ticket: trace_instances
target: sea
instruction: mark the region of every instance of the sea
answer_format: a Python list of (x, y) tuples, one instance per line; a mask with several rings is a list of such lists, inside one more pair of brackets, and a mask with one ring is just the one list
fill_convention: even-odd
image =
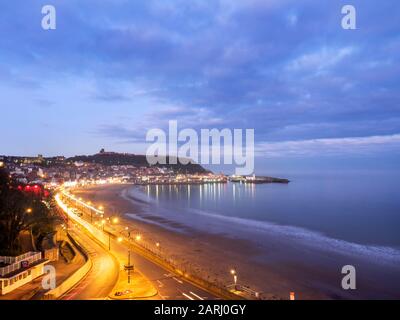
[(171, 223), (165, 223), (152, 219), (146, 219), (146, 214), (131, 217), (183, 232), (186, 226), (207, 232), (218, 233), (243, 238), (261, 238), (265, 233), (294, 238), (299, 242), (325, 249), (339, 252), (343, 251), (372, 256), (376, 259), (380, 259), (400, 263), (400, 173), (376, 172), (347, 173), (297, 174), (281, 176), (290, 180), (290, 184), (252, 184), (238, 183), (191, 185), (167, 185), (133, 186), (125, 192), (124, 197), (142, 206), (142, 210), (151, 217), (158, 216)]

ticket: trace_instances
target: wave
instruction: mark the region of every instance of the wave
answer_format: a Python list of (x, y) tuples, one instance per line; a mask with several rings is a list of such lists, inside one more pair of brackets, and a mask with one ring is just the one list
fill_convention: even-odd
[[(266, 235), (279, 237), (279, 239), (300, 243), (305, 246), (325, 251), (333, 252), (339, 254), (368, 259), (380, 264), (393, 263), (400, 264), (400, 249), (391, 247), (359, 244), (326, 236), (322, 233), (315, 231), (295, 226), (282, 225), (271, 222), (255, 220), (237, 217), (227, 216), (198, 209), (183, 209), (188, 214), (180, 214), (173, 210), (155, 208), (151, 212), (152, 216), (162, 217), (170, 221), (177, 222), (183, 225), (211, 233), (223, 233), (249, 240), (249, 233), (251, 233), (250, 241), (256, 234), (261, 237)], [(150, 207), (157, 202), (147, 196), (137, 188), (131, 188), (121, 196), (130, 201), (144, 203)], [(145, 222), (155, 224), (166, 229), (179, 232), (179, 230), (166, 224), (140, 217), (131, 215), (132, 218), (141, 220)], [(206, 217), (210, 219), (201, 218)]]
[(136, 187), (129, 187), (131, 188), (124, 189), (121, 191), (120, 196), (124, 199), (132, 202), (135, 204), (144, 205), (148, 205), (156, 203), (157, 202), (153, 199), (149, 197), (143, 192), (139, 191)]
[(199, 215), (205, 216), (222, 221), (227, 222), (227, 227), (233, 223), (246, 228), (254, 232), (256, 231), (272, 233), (283, 236), (287, 239), (299, 241), (306, 245), (327, 251), (331, 251), (342, 254), (355, 255), (362, 257), (374, 258), (378, 262), (386, 263), (387, 262), (400, 263), (400, 250), (396, 248), (384, 246), (364, 245), (329, 237), (319, 232), (293, 226), (281, 225), (270, 222), (254, 220), (237, 217), (231, 217), (196, 209), (192, 209), (192, 211)]
[(130, 218), (136, 220), (141, 221), (146, 223), (155, 225), (174, 232), (182, 233), (186, 233), (184, 229), (182, 228), (171, 226), (171, 225), (164, 222), (160, 222), (142, 217), (134, 213), (126, 213), (125, 215)]

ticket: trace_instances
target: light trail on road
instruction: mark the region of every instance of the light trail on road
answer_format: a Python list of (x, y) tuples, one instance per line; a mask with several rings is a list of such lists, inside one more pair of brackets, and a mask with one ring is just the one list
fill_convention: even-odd
[[(128, 250), (130, 250), (131, 258), (135, 266), (135, 270), (140, 270), (140, 273), (150, 281), (158, 291), (158, 295), (151, 298), (155, 300), (162, 299), (179, 300), (183, 299), (196, 300), (213, 300), (218, 298), (190, 283), (183, 279), (182, 280), (171, 274), (165, 274), (166, 270), (157, 264), (149, 260), (137, 253), (133, 251), (123, 243), (111, 239), (111, 246), (112, 250), (109, 252), (104, 249), (108, 244), (109, 238), (101, 231), (85, 220), (75, 215), (61, 200), (59, 194), (55, 198), (57, 203), (67, 214), (73, 221), (82, 226), (82, 228), (75, 228), (74, 232), (78, 236), (81, 241), (81, 245), (90, 252), (95, 252), (94, 262), (97, 262), (98, 268), (94, 269), (93, 275), (83, 279), (82, 287), (78, 284), (76, 288), (78, 292), (74, 295), (70, 291), (71, 299), (98, 299), (105, 298), (113, 289), (110, 284), (103, 286), (98, 280), (105, 279), (110, 276), (110, 268), (115, 271), (110, 262), (105, 263), (106, 255), (110, 258), (112, 254), (121, 265), (126, 263)], [(96, 295), (95, 290), (99, 291), (102, 288), (102, 292)], [(99, 277), (95, 276), (96, 272), (100, 272)], [(104, 295), (107, 290), (108, 294)]]

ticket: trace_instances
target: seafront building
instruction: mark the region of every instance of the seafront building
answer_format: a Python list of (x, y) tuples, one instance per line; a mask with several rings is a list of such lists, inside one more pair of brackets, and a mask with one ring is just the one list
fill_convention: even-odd
[[(141, 165), (119, 164), (106, 164), (78, 161), (69, 161), (63, 157), (43, 158), (42, 154), (37, 157), (8, 157), (2, 156), (0, 159), (7, 169), (12, 179), (23, 186), (30, 185), (34, 186), (36, 185), (43, 186), (49, 189), (57, 187), (66, 183), (73, 183), (83, 185), (114, 183), (153, 184), (194, 184), (217, 183), (224, 183), (228, 180), (226, 176), (222, 174), (214, 174), (208, 171), (183, 173), (175, 171), (172, 168)], [(107, 152), (101, 154), (107, 156)]]
[(11, 256), (0, 256), (0, 295), (5, 295), (43, 275), (44, 273), (44, 266), (50, 261), (44, 258), (43, 257), (41, 252), (28, 252), (22, 255), (13, 257)]

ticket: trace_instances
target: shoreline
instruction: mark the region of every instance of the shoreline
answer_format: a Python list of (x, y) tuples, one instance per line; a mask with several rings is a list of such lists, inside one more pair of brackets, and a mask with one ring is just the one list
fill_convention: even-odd
[[(306, 247), (293, 240), (266, 234), (263, 241), (241, 239), (224, 232), (207, 232), (155, 215), (144, 213), (140, 203), (141, 199), (135, 199), (135, 203), (121, 196), (122, 192), (134, 186), (128, 185), (106, 185), (74, 190), (75, 194), (93, 202), (106, 206), (108, 214), (118, 214), (121, 218), (121, 223), (135, 229), (145, 240), (147, 245), (161, 244), (161, 250), (183, 265), (188, 265), (200, 273), (207, 274), (211, 281), (227, 284), (232, 283), (231, 276), (228, 271), (233, 268), (238, 270), (239, 283), (248, 286), (254, 290), (262, 293), (264, 299), (288, 299), (289, 292), (294, 291), (297, 299), (354, 299), (363, 298), (367, 299), (394, 298), (400, 287), (400, 283), (391, 281), (389, 276), (384, 276), (381, 272), (377, 274), (379, 267), (364, 261), (358, 257), (351, 257)], [(342, 290), (340, 285), (342, 277), (341, 273), (341, 267), (347, 264), (361, 265), (362, 289), (350, 292)], [(400, 272), (397, 268), (389, 268), (392, 275), (399, 276)], [(373, 284), (370, 279), (374, 280)]]

